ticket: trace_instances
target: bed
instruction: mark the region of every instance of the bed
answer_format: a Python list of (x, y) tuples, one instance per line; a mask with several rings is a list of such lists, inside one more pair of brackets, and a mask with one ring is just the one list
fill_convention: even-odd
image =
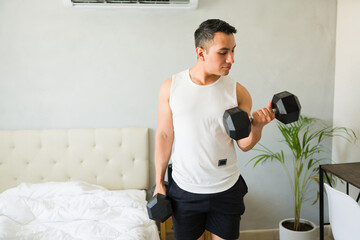
[(57, 130), (18, 130), (12, 131), (0, 130), (0, 239), (92, 239), (155, 240), (159, 239), (158, 229), (154, 221), (149, 220), (146, 209), (146, 190), (149, 186), (149, 153), (148, 128), (119, 128), (115, 129), (79, 129)]

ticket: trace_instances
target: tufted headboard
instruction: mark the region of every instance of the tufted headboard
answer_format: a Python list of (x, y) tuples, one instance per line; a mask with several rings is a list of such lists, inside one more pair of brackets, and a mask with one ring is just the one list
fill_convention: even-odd
[(58, 130), (18, 130), (12, 131), (0, 130), (0, 192), (24, 182), (37, 183), (51, 181), (58, 181), (81, 180), (106, 187), (111, 190), (120, 189), (147, 189), (149, 182), (149, 151), (148, 128), (117, 128), (115, 129), (80, 129)]

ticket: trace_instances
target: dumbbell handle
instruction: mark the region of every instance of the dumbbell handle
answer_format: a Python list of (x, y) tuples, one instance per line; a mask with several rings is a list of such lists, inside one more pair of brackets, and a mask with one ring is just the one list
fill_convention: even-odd
[[(277, 108), (273, 108), (272, 110), (276, 116), (278, 113), (278, 109)], [(252, 122), (254, 118), (251, 116), (249, 116), (250, 123), (251, 122)]]

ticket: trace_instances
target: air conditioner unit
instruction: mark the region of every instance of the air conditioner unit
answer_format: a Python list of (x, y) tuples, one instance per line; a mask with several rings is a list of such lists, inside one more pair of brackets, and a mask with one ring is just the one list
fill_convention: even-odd
[(198, 4), (198, 0), (62, 0), (66, 6), (79, 7), (108, 7), (131, 8), (168, 8), (189, 9), (193, 9), (197, 8)]

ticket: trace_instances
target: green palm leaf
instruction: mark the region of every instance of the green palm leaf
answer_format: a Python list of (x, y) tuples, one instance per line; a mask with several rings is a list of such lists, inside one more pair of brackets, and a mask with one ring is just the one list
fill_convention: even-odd
[[(300, 116), (298, 121), (286, 125), (277, 121), (277, 126), (282, 135), (280, 142), (285, 144), (285, 149), (272, 150), (259, 143), (260, 149), (253, 149), (261, 154), (250, 159), (248, 163), (252, 163), (255, 168), (259, 163), (263, 164), (274, 161), (279, 162), (288, 178), (293, 195), (294, 205), (294, 212), (295, 224), (299, 224), (301, 208), (304, 201), (311, 200), (307, 196), (309, 192), (311, 181), (319, 182), (319, 165), (324, 162), (329, 162), (332, 160), (327, 157), (323, 157), (323, 153), (327, 151), (326, 145), (324, 141), (329, 138), (338, 137), (345, 139), (350, 142), (355, 142), (357, 137), (354, 131), (348, 128), (342, 127), (332, 127), (327, 125), (322, 121), (316, 118), (312, 118)], [(285, 151), (292, 153), (292, 158), (285, 158)], [(317, 196), (313, 204), (317, 202), (319, 196)], [(334, 177), (329, 180), (334, 182)], [(290, 161), (292, 165), (286, 163)]]

